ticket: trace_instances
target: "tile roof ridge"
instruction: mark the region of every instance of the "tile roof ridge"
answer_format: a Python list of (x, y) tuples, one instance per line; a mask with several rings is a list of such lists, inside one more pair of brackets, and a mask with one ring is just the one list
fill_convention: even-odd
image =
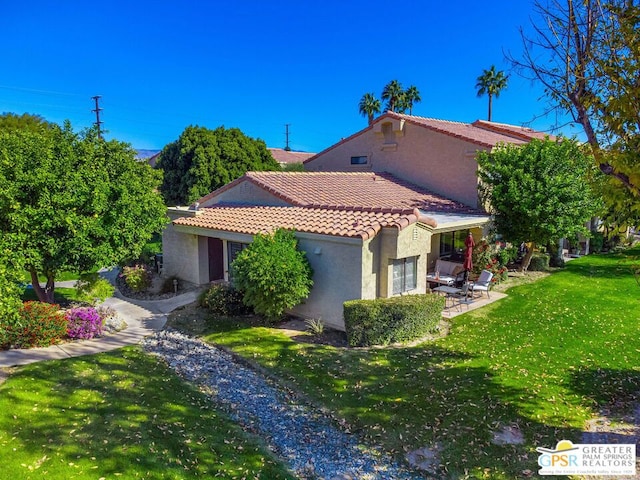
[(425, 120), (437, 122), (442, 123), (454, 124), (459, 125), (472, 125), (467, 122), (452, 120), (443, 119), (432, 117), (427, 117), (415, 115), (411, 115), (393, 112), (396, 115), (402, 118), (409, 120)]

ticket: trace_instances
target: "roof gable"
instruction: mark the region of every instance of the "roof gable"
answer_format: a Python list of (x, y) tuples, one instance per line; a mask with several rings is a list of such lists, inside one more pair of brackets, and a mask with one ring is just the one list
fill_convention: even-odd
[(492, 148), (501, 143), (509, 143), (519, 145), (527, 143), (535, 138), (542, 139), (550, 135), (528, 128), (480, 120), (470, 123), (459, 122), (409, 115), (389, 111), (379, 117), (369, 126), (340, 141), (303, 162), (309, 163), (329, 151), (359, 136), (372, 129), (377, 125), (391, 119), (402, 120), (411, 124), (439, 133), (464, 140), (486, 148)]

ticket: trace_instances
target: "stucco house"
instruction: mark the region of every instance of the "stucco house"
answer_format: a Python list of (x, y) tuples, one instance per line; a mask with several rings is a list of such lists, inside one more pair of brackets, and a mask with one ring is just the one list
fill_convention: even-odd
[[(366, 128), (344, 139), (305, 161), (306, 171), (386, 172), (447, 198), (453, 199), (472, 208), (481, 208), (478, 189), (478, 167), (476, 156), (478, 151), (490, 151), (500, 144), (524, 145), (535, 138), (542, 139), (550, 135), (528, 128), (480, 120), (470, 123), (457, 122), (386, 112)], [(432, 269), (438, 257), (447, 257), (463, 248), (467, 230), (462, 226), (456, 230), (434, 231), (428, 268)]]
[(199, 200), (199, 206), (169, 208), (169, 215), (172, 221), (163, 233), (164, 275), (174, 275), (198, 285), (218, 280), (230, 280), (230, 264), (238, 253), (252, 241), (253, 235), (280, 227), (295, 229), (301, 247), (306, 253), (314, 272), (314, 287), (305, 303), (294, 308), (294, 313), (304, 317), (321, 319), (329, 326), (343, 330), (342, 305), (344, 301), (426, 292), (427, 262), (433, 235), (445, 231), (475, 229), (479, 232), (489, 219), (485, 214), (461, 203), (435, 194), (385, 173), (363, 172), (251, 172)]
[(343, 301), (427, 292), (426, 274), (437, 258), (451, 256), (470, 230), (478, 240), (489, 222), (489, 216), (479, 208), (476, 151), (491, 149), (503, 142), (522, 144), (544, 134), (519, 127), (480, 121), (469, 124), (422, 118), (388, 112), (364, 129), (306, 160), (307, 172), (251, 172), (202, 198), (191, 207), (169, 208), (170, 224), (163, 233), (164, 275), (175, 276), (196, 284), (230, 279), (230, 265), (237, 254), (251, 242), (254, 235), (281, 227), (293, 229), (314, 270), (314, 286), (308, 299), (292, 311), (303, 317), (320, 319), (329, 326), (344, 330), (342, 307)]

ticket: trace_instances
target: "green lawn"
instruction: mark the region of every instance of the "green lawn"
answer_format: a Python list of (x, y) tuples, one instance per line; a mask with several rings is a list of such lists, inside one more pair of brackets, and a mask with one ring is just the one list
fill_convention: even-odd
[[(77, 290), (74, 288), (57, 287), (54, 291), (54, 298), (57, 303), (62, 304), (67, 304), (76, 300), (77, 298)], [(35, 292), (32, 288), (24, 289), (21, 299), (24, 301), (39, 301)]]
[[(296, 343), (273, 328), (248, 327), (237, 321), (210, 319), (205, 339), (225, 346), (268, 369), (346, 421), (371, 442), (401, 456), (409, 450), (439, 443), (445, 478), (517, 478), (525, 470), (538, 471), (536, 446), (554, 447), (563, 437), (579, 444), (583, 424), (602, 406), (613, 402), (620, 413), (631, 405), (640, 390), (640, 351), (637, 346), (640, 329), (638, 310), (640, 291), (629, 268), (630, 260), (624, 255), (588, 256), (568, 263), (566, 268), (534, 283), (511, 288), (506, 299), (454, 318), (449, 336), (411, 348), (341, 349), (320, 345)], [(525, 445), (497, 446), (490, 443), (494, 429), (517, 424), (525, 435)], [(640, 255), (639, 249), (628, 253)]]
[(224, 478), (229, 479), (294, 479), (255, 439), (250, 438), (223, 414), (213, 409), (206, 396), (178, 378), (172, 371), (136, 347), (128, 347), (114, 352), (60, 361), (43, 362), (19, 368), (0, 388), (0, 456), (2, 463), (0, 478), (31, 479), (96, 479), (101, 478), (148, 479)]

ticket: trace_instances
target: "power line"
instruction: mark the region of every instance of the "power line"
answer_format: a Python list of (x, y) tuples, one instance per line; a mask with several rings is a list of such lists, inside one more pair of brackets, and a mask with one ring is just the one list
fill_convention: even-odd
[(96, 120), (95, 124), (97, 127), (98, 134), (98, 138), (100, 139), (102, 138), (101, 133), (101, 124), (103, 123), (100, 119), (100, 113), (103, 109), (99, 107), (99, 99), (101, 98), (100, 94), (95, 96), (91, 97), (95, 102), (95, 107), (96, 108), (91, 111), (96, 113)]

